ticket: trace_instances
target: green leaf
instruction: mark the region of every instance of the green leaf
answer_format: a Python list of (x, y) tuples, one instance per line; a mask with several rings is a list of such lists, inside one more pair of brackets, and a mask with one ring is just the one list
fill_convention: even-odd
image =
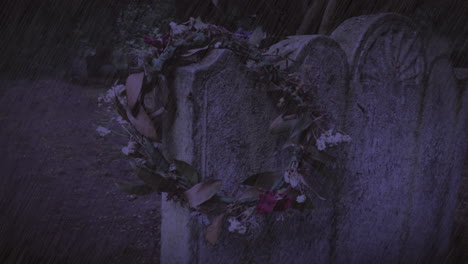
[(206, 38), (204, 34), (200, 32), (196, 33), (195, 32), (193, 39), (193, 45), (201, 45), (206, 42), (207, 39)]
[(150, 187), (154, 190), (157, 191), (160, 189), (160, 185), (163, 183), (164, 179), (162, 176), (157, 174), (153, 173), (148, 169), (140, 167), (137, 167), (137, 172), (136, 170), (137, 177), (143, 181), (146, 185)]
[(154, 189), (149, 186), (148, 186), (145, 184), (135, 185), (130, 183), (118, 181), (114, 183), (116, 184), (116, 186), (125, 192), (129, 194), (141, 196), (147, 195), (152, 193), (156, 191)]
[(290, 138), (294, 138), (299, 137), (301, 133), (308, 129), (313, 123), (313, 120), (309, 117), (305, 115), (303, 115), (296, 123), (291, 132)]
[(221, 233), (223, 222), (224, 216), (225, 218), (225, 213), (224, 213), (215, 217), (210, 226), (208, 226), (208, 227), (205, 234), (205, 239), (210, 243), (213, 245), (215, 245)]
[(159, 149), (155, 148), (151, 142), (147, 139), (145, 137), (144, 142), (144, 146), (146, 150), (150, 156), (153, 163), (160, 171), (168, 171), (170, 165), (162, 154)]
[[(199, 16), (195, 21), (195, 22), (194, 26), (196, 30), (200, 30), (208, 28), (208, 24), (204, 23)], [(213, 3), (215, 3), (214, 1)]]
[(286, 119), (284, 115), (283, 114), (279, 116), (271, 123), (271, 124), (269, 128), (270, 133), (273, 134), (277, 134), (284, 133), (289, 131), (297, 125), (298, 119)]
[(256, 187), (250, 187), (240, 195), (238, 199), (241, 200), (246, 198), (250, 198), (257, 197), (257, 199), (262, 192), (263, 194), (263, 191)]
[(221, 186), (221, 181), (219, 180), (210, 180), (208, 181), (199, 183), (194, 186), (185, 192), (185, 195), (189, 203), (192, 208), (196, 208), (196, 207), (210, 199), (220, 190)]
[[(152, 70), (158, 72), (162, 72), (163, 69), (167, 61), (171, 59), (173, 56), (177, 48), (169, 46), (162, 52), (158, 58), (152, 60)], [(173, 44), (175, 45), (179, 44), (177, 43)], [(182, 42), (184, 41), (182, 40), (181, 40)]]
[(250, 43), (248, 44), (255, 46), (259, 46), (264, 39), (266, 38), (266, 34), (263, 30), (261, 26), (258, 26), (253, 32), (249, 38), (248, 42)]
[(280, 187), (279, 184), (281, 183), (283, 176), (281, 173), (277, 172), (263, 172), (265, 173), (260, 173), (252, 175), (242, 182), (243, 185), (248, 185), (269, 190)]
[(184, 177), (193, 185), (197, 184), (199, 181), (199, 175), (196, 169), (191, 165), (184, 161), (178, 160), (174, 160), (173, 162), (175, 166), (177, 174), (180, 176)]
[(327, 163), (336, 161), (336, 158), (330, 155), (323, 151), (319, 151), (315, 145), (310, 145), (307, 149), (307, 151), (306, 158), (319, 162), (323, 164), (327, 164)]

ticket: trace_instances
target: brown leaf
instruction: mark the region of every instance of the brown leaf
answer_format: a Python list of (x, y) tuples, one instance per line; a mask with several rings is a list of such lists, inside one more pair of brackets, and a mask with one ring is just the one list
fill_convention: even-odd
[(210, 199), (220, 190), (221, 186), (221, 181), (219, 180), (210, 180), (208, 181), (199, 183), (195, 185), (184, 193), (189, 203), (192, 208), (195, 208), (206, 201)]
[(208, 226), (208, 227), (205, 234), (205, 239), (210, 243), (213, 245), (215, 245), (221, 233), (223, 222), (224, 216), (225, 218), (225, 213), (224, 213), (215, 217), (210, 226)]
[(158, 140), (157, 133), (153, 123), (148, 115), (145, 111), (143, 107), (140, 104), (139, 108), (138, 113), (136, 117), (134, 117), (132, 113), (127, 108), (127, 116), (130, 122), (135, 128), (138, 131), (144, 136), (152, 140)]
[(180, 56), (184, 57), (188, 57), (193, 55), (201, 51), (207, 50), (209, 47), (209, 45), (206, 46), (201, 48), (191, 49), (187, 51), (187, 52)]
[(139, 97), (142, 89), (143, 83), (144, 73), (142, 72), (140, 73), (136, 73), (129, 75), (126, 81), (126, 91), (129, 109), (133, 109), (138, 100)]

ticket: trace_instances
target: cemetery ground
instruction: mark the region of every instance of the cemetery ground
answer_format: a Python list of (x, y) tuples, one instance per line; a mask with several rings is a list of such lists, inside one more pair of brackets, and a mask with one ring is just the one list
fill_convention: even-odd
[(103, 111), (97, 105), (97, 96), (110, 87), (79, 86), (59, 81), (40, 80), (36, 81), (0, 81), (0, 88), (0, 182), (0, 263), (65, 263), (159, 263), (160, 196), (156, 195), (135, 199), (118, 190), (113, 183), (117, 179), (132, 179), (132, 170), (120, 149), (128, 143), (126, 138), (113, 134), (101, 138), (95, 129), (100, 125), (112, 129), (118, 129), (118, 125), (112, 125), (110, 118), (115, 113)]
[[(96, 131), (98, 125), (117, 130), (119, 126), (109, 120), (115, 114), (98, 108), (97, 96), (107, 90), (110, 86), (80, 86), (62, 81), (41, 80), (35, 81), (5, 81), (0, 81), (0, 196), (0, 263), (159, 263), (160, 196), (153, 195), (136, 199), (123, 193), (115, 187), (114, 181), (118, 179), (132, 179), (132, 171), (121, 149), (127, 142), (127, 138), (112, 133), (102, 138)], [(462, 193), (457, 211), (454, 245), (446, 263), (467, 263), (468, 258), (464, 249), (468, 248), (468, 167), (465, 166)]]

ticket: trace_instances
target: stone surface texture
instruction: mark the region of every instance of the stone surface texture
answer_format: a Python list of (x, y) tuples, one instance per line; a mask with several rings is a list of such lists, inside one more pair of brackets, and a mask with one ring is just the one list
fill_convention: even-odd
[[(327, 114), (328, 127), (349, 134), (352, 139), (351, 143), (327, 151), (337, 157), (337, 163), (330, 166), (335, 178), (331, 180), (320, 174), (306, 175), (308, 181), (318, 188), (309, 194), (314, 200), (315, 209), (304, 214), (292, 213), (279, 222), (273, 216), (262, 220), (261, 226), (253, 235), (245, 236), (230, 234), (225, 226), (219, 243), (214, 247), (204, 241), (203, 236), (206, 226), (190, 215), (188, 209), (163, 201), (162, 208), (161, 263), (407, 263), (427, 263), (444, 257), (448, 249), (467, 144), (467, 88), (457, 78), (448, 58), (444, 53), (432, 54), (430, 39), (419, 34), (417, 25), (405, 17), (389, 13), (352, 18), (345, 22), (329, 36), (294, 36), (272, 46), (268, 52), (281, 68), (301, 72), (307, 81), (307, 86), (319, 105)], [(277, 115), (274, 105), (264, 91), (255, 89), (255, 80), (233, 54), (225, 50), (215, 50), (199, 63), (179, 68), (176, 75), (174, 89), (177, 100), (177, 112), (175, 120), (165, 135), (168, 152), (174, 157), (194, 164), (201, 172), (203, 179), (222, 179), (225, 194), (235, 193), (238, 184), (250, 174), (261, 171), (284, 168), (289, 160), (283, 160), (279, 154), (281, 139), (268, 134), (269, 123)], [(314, 192), (318, 192), (327, 199), (319, 200)], [(285, 62), (287, 56), (293, 63)]]

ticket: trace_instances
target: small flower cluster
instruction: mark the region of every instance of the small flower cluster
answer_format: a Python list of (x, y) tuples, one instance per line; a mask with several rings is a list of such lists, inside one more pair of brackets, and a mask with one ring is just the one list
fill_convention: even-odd
[(98, 126), (96, 130), (101, 137), (103, 137), (109, 134), (110, 133), (112, 132), (108, 129), (104, 127), (100, 126)]
[(291, 186), (291, 187), (295, 188), (300, 184), (300, 180), (302, 177), (298, 170), (298, 164), (299, 163), (295, 162), (285, 171), (284, 176), (284, 180), (285, 182), (290, 184)]
[(229, 224), (228, 230), (230, 231), (228, 232), (235, 232), (241, 234), (245, 234), (247, 230), (247, 229), (246, 225), (243, 224), (235, 218), (234, 217), (230, 217), (228, 220)]
[(137, 144), (137, 143), (133, 141), (129, 141), (127, 145), (128, 146), (126, 146), (121, 149), (122, 153), (126, 155), (127, 156), (136, 152)]
[(325, 150), (327, 146), (330, 147), (335, 146), (341, 143), (350, 142), (352, 138), (348, 135), (344, 135), (340, 133), (333, 134), (333, 129), (329, 129), (331, 130), (326, 131), (317, 139), (316, 143), (317, 149), (321, 151)]
[(110, 103), (119, 95), (125, 91), (125, 85), (116, 85), (109, 89), (105, 94), (98, 97), (98, 102), (99, 106), (103, 103), (109, 104)]

